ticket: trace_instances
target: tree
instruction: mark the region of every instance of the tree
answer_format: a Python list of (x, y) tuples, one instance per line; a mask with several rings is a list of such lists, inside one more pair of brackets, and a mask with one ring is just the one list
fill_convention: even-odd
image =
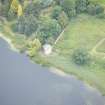
[(32, 15), (30, 15), (27, 17), (23, 16), (19, 17), (18, 21), (13, 25), (15, 27), (13, 27), (15, 32), (18, 32), (19, 34), (23, 34), (27, 36), (30, 36), (31, 35), (37, 30), (38, 26), (38, 22), (36, 18)]
[(73, 62), (78, 65), (84, 65), (88, 64), (90, 60), (90, 56), (87, 50), (85, 49), (76, 49), (73, 54), (72, 57)]
[(98, 4), (96, 4), (90, 3), (87, 8), (87, 12), (88, 14), (93, 15), (104, 14), (104, 8)]
[(39, 40), (39, 39), (34, 38), (36, 39), (29, 41), (27, 45), (28, 48), (27, 51), (28, 49), (27, 54), (31, 57), (35, 56), (36, 52), (41, 48), (41, 44)]
[(87, 0), (77, 0), (76, 3), (76, 11), (77, 13), (81, 13), (86, 12), (88, 4), (89, 4), (89, 1)]
[(52, 17), (53, 18), (57, 20), (58, 20), (60, 13), (61, 15), (62, 9), (60, 6), (55, 6), (53, 10), (51, 15)]
[(94, 7), (96, 7), (96, 14), (104, 13), (104, 7), (102, 7), (102, 6), (98, 4)]
[(42, 8), (42, 6), (40, 2), (38, 1), (34, 3), (34, 2), (29, 3), (26, 7), (24, 11), (24, 14), (28, 16), (29, 14), (30, 16), (30, 14), (35, 16), (38, 17)]
[(31, 35), (37, 30), (38, 26), (38, 20), (32, 15), (31, 15), (25, 19), (25, 23), (24, 28), (25, 26), (24, 33), (25, 35), (30, 36)]
[(63, 9), (69, 18), (74, 17), (76, 15), (75, 6), (75, 2), (73, 1), (67, 0), (63, 0), (65, 1), (62, 1), (61, 5)]
[(44, 7), (43, 8), (50, 6), (54, 0), (40, 0), (40, 4)]
[(10, 8), (10, 10), (13, 10), (14, 12), (18, 11), (18, 7), (19, 1), (17, 0), (12, 0)]
[(1, 0), (0, 3), (0, 15), (4, 17), (7, 17), (8, 15), (8, 13), (10, 9), (11, 0)]
[(8, 19), (11, 20), (18, 18), (17, 17), (18, 15), (18, 17), (23, 15), (23, 10), (21, 5), (19, 1), (17, 0), (11, 0), (10, 9), (9, 7), (8, 15)]
[(65, 13), (66, 12), (62, 12), (59, 17), (58, 22), (63, 29), (67, 26), (69, 22), (69, 18), (68, 17)]
[(18, 17), (22, 16), (23, 14), (23, 10), (21, 5), (19, 3), (18, 8), (18, 12), (17, 10)]
[(49, 17), (43, 17), (43, 19), (41, 19), (40, 30), (40, 35), (43, 39), (45, 43), (50, 37), (55, 38), (58, 36), (61, 31), (61, 27), (56, 20), (48, 18)]
[(14, 10), (9, 10), (7, 14), (7, 20), (10, 21), (14, 21), (12, 20), (17, 19), (17, 15), (16, 12), (12, 11)]

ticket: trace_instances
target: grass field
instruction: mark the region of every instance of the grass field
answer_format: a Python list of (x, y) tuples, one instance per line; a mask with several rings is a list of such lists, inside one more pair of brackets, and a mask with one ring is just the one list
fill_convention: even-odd
[[(91, 50), (101, 39), (105, 38), (105, 20), (100, 20), (93, 17), (82, 15), (80, 16), (76, 19), (71, 21), (64, 34), (60, 41), (58, 42), (56, 46), (57, 48), (58, 49), (62, 49), (60, 50), (65, 51), (60, 53), (66, 54), (68, 53), (69, 54), (71, 53), (69, 52), (76, 48), (84, 47), (88, 49), (89, 50)], [(65, 50), (62, 50), (63, 49)]]
[[(97, 59), (97, 62), (93, 63), (89, 66), (83, 66), (83, 67), (75, 65), (71, 60), (71, 55), (74, 49), (75, 49), (79, 48), (84, 47), (88, 49), (88, 51), (91, 51), (98, 42), (104, 38), (105, 38), (105, 20), (101, 20), (97, 19), (94, 17), (83, 15), (79, 15), (77, 19), (72, 20), (61, 38), (55, 46), (55, 50), (52, 55), (51, 55), (47, 57), (42, 56), (42, 60), (43, 59), (47, 62), (49, 62), (49, 64), (62, 70), (65, 72), (77, 75), (77, 77), (87, 82), (91, 85), (97, 88), (105, 95), (105, 66), (104, 64), (105, 60), (103, 60), (100, 58)], [(101, 64), (102, 62), (103, 66)], [(104, 46), (103, 44), (102, 46)]]
[(101, 5), (105, 6), (105, 0), (90, 0), (90, 1), (101, 4)]

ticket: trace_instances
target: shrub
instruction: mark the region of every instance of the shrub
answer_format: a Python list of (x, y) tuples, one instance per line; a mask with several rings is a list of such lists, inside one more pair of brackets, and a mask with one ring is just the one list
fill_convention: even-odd
[(77, 0), (76, 3), (76, 11), (77, 13), (81, 13), (86, 12), (87, 8), (88, 3), (89, 4), (88, 0)]
[(72, 59), (75, 64), (80, 65), (84, 65), (88, 64), (90, 60), (90, 56), (86, 49), (78, 49), (76, 50), (75, 50), (72, 56)]
[(24, 14), (28, 16), (29, 15), (31, 14), (37, 17), (38, 17), (40, 12), (42, 8), (41, 4), (38, 2), (34, 2), (36, 3), (32, 2), (30, 3), (26, 6), (26, 7), (24, 11)]
[(43, 17), (43, 19), (41, 19), (40, 28), (39, 35), (40, 33), (41, 40), (42, 38), (44, 42), (48, 40), (48, 38), (53, 37), (51, 38), (55, 38), (60, 34), (61, 30), (61, 26), (58, 24), (57, 20), (53, 19), (51, 19), (48, 17)]
[(67, 26), (69, 22), (69, 18), (68, 17), (65, 13), (66, 12), (62, 12), (59, 17), (58, 22), (63, 29)]
[(96, 10), (96, 14), (104, 13), (104, 8), (100, 5), (98, 4), (95, 6)]
[(54, 0), (40, 0), (40, 2), (43, 7), (44, 8), (50, 6)]
[(61, 5), (63, 9), (69, 18), (74, 17), (76, 14), (75, 7), (75, 3), (73, 1), (67, 0), (63, 0), (65, 1), (62, 1)]
[(10, 7), (10, 1), (9, 0), (7, 1), (3, 0), (5, 1), (1, 1), (0, 6), (0, 15), (4, 17), (7, 17), (8, 15), (8, 14)]
[(41, 48), (41, 44), (39, 40), (40, 39), (35, 39), (30, 41), (29, 41), (27, 45), (27, 52), (28, 56), (32, 57), (35, 56), (35, 55), (40, 48)]
[(95, 15), (96, 13), (95, 5), (93, 4), (91, 4), (87, 6), (87, 13), (91, 15)]
[(16, 19), (17, 19), (17, 15), (16, 12), (15, 12), (12, 10), (10, 10), (7, 14), (7, 19), (8, 21), (12, 21)]
[(53, 18), (58, 20), (60, 13), (61, 15), (62, 9), (60, 6), (55, 6), (53, 10), (51, 15), (52, 17)]
[(36, 18), (32, 15), (31, 15), (27, 17), (24, 16), (20, 17), (16, 23), (12, 25), (14, 26), (13, 29), (14, 31), (19, 33), (20, 34), (25, 34), (26, 36), (30, 36), (31, 35), (37, 30), (38, 26), (38, 22)]
[(94, 4), (92, 3), (88, 5), (87, 8), (87, 13), (91, 15), (95, 15), (104, 14), (104, 8), (98, 4)]
[(95, 16), (98, 18), (101, 19), (105, 19), (105, 13), (101, 13)]

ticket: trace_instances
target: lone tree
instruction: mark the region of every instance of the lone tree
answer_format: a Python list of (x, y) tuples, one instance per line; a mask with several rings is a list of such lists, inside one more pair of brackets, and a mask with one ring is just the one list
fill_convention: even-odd
[(76, 12), (79, 13), (86, 12), (88, 4), (89, 4), (89, 1), (87, 0), (77, 0), (76, 3)]
[(90, 60), (90, 56), (87, 50), (85, 49), (76, 49), (73, 54), (72, 57), (73, 62), (78, 65), (84, 65), (88, 64)]

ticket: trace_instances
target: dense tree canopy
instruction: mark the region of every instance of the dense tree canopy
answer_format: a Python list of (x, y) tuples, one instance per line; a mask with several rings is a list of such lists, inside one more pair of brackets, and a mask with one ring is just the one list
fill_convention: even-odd
[(40, 28), (40, 30), (41, 38), (42, 36), (45, 41), (50, 37), (54, 37), (53, 38), (58, 36), (61, 31), (61, 27), (57, 22), (56, 20), (48, 18), (49, 17), (45, 17), (41, 19)]
[(77, 13), (86, 12), (88, 4), (89, 4), (89, 1), (87, 0), (77, 0), (76, 3), (76, 11)]
[(42, 42), (45, 42), (49, 40), (49, 39), (53, 39), (53, 40), (57, 38), (62, 30), (64, 29), (72, 18), (75, 17), (80, 14), (83, 13), (98, 17), (103, 18), (105, 18), (104, 9), (105, 8), (97, 3), (92, 2), (89, 0), (29, 0), (0, 0), (0, 15), (7, 19), (8, 20), (14, 20), (13, 24), (11, 26), (14, 31), (20, 34), (24, 34), (25, 36), (29, 37), (34, 34), (36, 36), (43, 40)]
[(76, 14), (75, 7), (75, 3), (73, 1), (69, 0), (65, 0), (61, 2), (61, 5), (64, 11), (65, 11), (69, 18), (74, 17)]
[(13, 24), (13, 28), (15, 28), (15, 31), (21, 34), (24, 34), (28, 36), (32, 35), (37, 29), (38, 27), (38, 22), (36, 18), (32, 15), (31, 15), (27, 17), (23, 16), (19, 18), (15, 25), (15, 27)]
[(51, 16), (52, 14), (52, 18), (59, 20), (58, 19), (62, 11), (62, 8), (59, 6), (55, 6), (53, 10)]

